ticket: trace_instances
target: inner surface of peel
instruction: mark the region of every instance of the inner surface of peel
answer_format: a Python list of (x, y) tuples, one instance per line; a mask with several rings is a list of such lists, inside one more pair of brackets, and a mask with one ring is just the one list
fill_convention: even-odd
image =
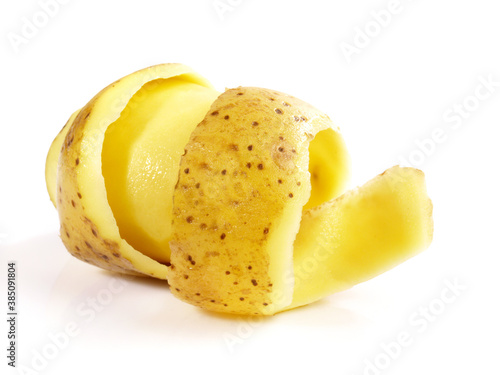
[(313, 140), (309, 143), (309, 170), (311, 182), (311, 195), (307, 203), (303, 209), (306, 210), (320, 205), (344, 193), (346, 188), (349, 177), (350, 163), (346, 146), (341, 134), (330, 127), (317, 133)]
[(427, 195), (423, 174), (415, 169), (393, 167), (364, 185), (320, 206), (304, 212), (300, 229), (295, 242), (294, 263), (295, 283), (294, 298), (289, 309), (310, 303), (333, 293), (344, 290), (384, 272), (415, 255), (429, 245), (432, 238), (432, 205)]

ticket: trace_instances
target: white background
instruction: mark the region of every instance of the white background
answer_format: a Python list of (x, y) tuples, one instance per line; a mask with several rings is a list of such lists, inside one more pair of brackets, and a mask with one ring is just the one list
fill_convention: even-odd
[[(0, 373), (18, 374), (7, 367), (6, 262), (14, 259), (18, 265), (18, 365), (26, 366), (19, 373), (65, 374), (150, 373), (245, 373), (394, 374), (498, 374), (499, 333), (499, 220), (500, 56), (500, 9), (495, 0), (401, 0), (389, 20), (383, 10), (392, 9), (389, 1), (220, 1), (230, 7), (218, 13), (212, 0), (184, 1), (123, 1), (70, 0), (45, 15), (39, 1), (3, 1), (0, 6), (1, 91), (0, 176), (0, 312), (3, 316), (0, 332)], [(71, 113), (109, 83), (140, 68), (163, 62), (182, 62), (211, 80), (219, 90), (240, 85), (263, 86), (292, 94), (325, 111), (342, 130), (352, 157), (352, 186), (358, 185), (404, 159), (425, 171), (428, 189), (434, 204), (435, 240), (427, 251), (382, 276), (313, 305), (257, 321), (206, 313), (174, 299), (163, 282), (120, 278), (75, 260), (66, 252), (58, 236), (58, 218), (45, 190), (44, 164), (49, 145)], [(77, 326), (74, 337), (65, 343), (61, 333), (69, 323)], [(94, 298), (109, 296), (110, 287), (115, 292), (105, 304), (91, 305)], [(392, 343), (405, 334), (408, 345), (399, 350)], [(25, 22), (37, 22), (37, 31), (30, 36)], [(54, 350), (51, 338), (59, 337), (62, 348)], [(342, 48), (358, 48), (348, 59)], [(437, 133), (441, 143), (424, 141)], [(454, 293), (447, 289), (449, 284), (459, 284)], [(25, 38), (20, 46), (11, 41), (16, 38)], [(493, 82), (488, 89), (480, 80)]]

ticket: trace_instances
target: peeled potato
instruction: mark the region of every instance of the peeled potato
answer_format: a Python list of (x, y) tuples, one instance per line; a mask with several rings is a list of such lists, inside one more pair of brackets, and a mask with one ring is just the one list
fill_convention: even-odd
[[(171, 221), (171, 197), (177, 178), (179, 160), (192, 130), (199, 123), (218, 94), (206, 80), (182, 64), (165, 64), (138, 71), (113, 83), (98, 94), (84, 107), (72, 116), (52, 145), (47, 159), (46, 177), (49, 193), (58, 210), (61, 224), (61, 237), (68, 251), (76, 257), (91, 264), (113, 271), (140, 275), (145, 274), (165, 280), (170, 251), (168, 245)], [(53, 167), (58, 159), (57, 170)]]
[(432, 238), (432, 207), (426, 191), (423, 173), (415, 169), (393, 167), (358, 189), (344, 193), (349, 174), (349, 157), (341, 134), (325, 114), (299, 99), (271, 90), (247, 87), (231, 89), (219, 95), (207, 81), (182, 64), (165, 64), (138, 71), (110, 85), (74, 114), (52, 144), (46, 163), (47, 190), (60, 215), (62, 240), (71, 254), (91, 264), (113, 271), (168, 279), (173, 294), (184, 301), (209, 310), (237, 314), (270, 315), (309, 303), (369, 279), (397, 265), (428, 246)]

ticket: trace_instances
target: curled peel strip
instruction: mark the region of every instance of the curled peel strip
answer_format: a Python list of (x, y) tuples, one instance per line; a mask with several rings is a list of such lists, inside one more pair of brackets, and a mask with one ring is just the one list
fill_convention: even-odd
[[(116, 82), (100, 93), (72, 119), (54, 142), (47, 160), (47, 186), (60, 214), (62, 239), (69, 251), (82, 260), (113, 271), (167, 278), (174, 295), (187, 302), (211, 310), (231, 313), (269, 315), (309, 303), (373, 277), (404, 261), (429, 245), (432, 238), (432, 206), (427, 196), (423, 174), (416, 169), (393, 167), (358, 189), (343, 194), (349, 171), (348, 155), (342, 138), (327, 116), (308, 104), (286, 94), (259, 88), (240, 88), (228, 90), (219, 96), (204, 79), (182, 65), (168, 64), (137, 72)], [(54, 193), (54, 158), (63, 142), (57, 170), (57, 187)]]
[[(211, 310), (234, 313), (271, 315), (280, 311), (306, 304), (370, 278), (404, 260), (429, 243), (433, 232), (430, 223), (431, 207), (423, 186), (423, 173), (412, 169), (393, 168), (360, 189), (326, 202), (342, 192), (348, 175), (348, 157), (343, 140), (327, 116), (302, 101), (284, 94), (258, 88), (236, 88), (222, 94), (192, 134), (181, 161), (179, 178), (174, 195), (174, 213), (171, 268), (168, 277), (173, 293), (185, 301)], [(317, 155), (325, 150), (330, 152), (326, 171), (321, 168)], [(398, 190), (391, 182), (396, 179), (404, 182)], [(304, 277), (304, 272), (311, 264), (315, 267)], [(325, 187), (323, 181), (335, 183)]]
[[(314, 143), (311, 147), (326, 147), (337, 152), (334, 175), (336, 184), (329, 190), (342, 190), (347, 172), (347, 155), (344, 144), (337, 130), (333, 130), (328, 117), (306, 103), (284, 94), (259, 88), (237, 88), (224, 92), (213, 105), (205, 118), (193, 132), (181, 162), (179, 179), (174, 195), (174, 236), (171, 243), (173, 268), (168, 276), (174, 293), (181, 298), (207, 308), (223, 311), (242, 313), (264, 312), (290, 305), (293, 294), (294, 277), (283, 277), (293, 268), (293, 243), (299, 229), (303, 208), (311, 198), (316, 201), (323, 187), (311, 193), (311, 179), (309, 169), (309, 144), (315, 137), (322, 138), (322, 142)], [(316, 178), (323, 178), (321, 167), (314, 166)]]

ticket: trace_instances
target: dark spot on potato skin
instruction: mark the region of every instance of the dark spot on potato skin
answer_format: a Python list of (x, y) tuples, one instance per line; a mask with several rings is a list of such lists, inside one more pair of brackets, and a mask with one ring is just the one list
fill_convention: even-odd
[(194, 219), (192, 216), (188, 216), (186, 219), (186, 220), (188, 223), (192, 223)]
[(228, 120), (230, 118), (229, 115), (225, 115), (224, 118), (226, 120)]
[(269, 228), (265, 228), (263, 231), (264, 234), (268, 234), (269, 232)]
[(73, 207), (76, 207), (76, 205), (74, 201), (75, 200), (71, 200), (71, 203)]
[(283, 113), (283, 111), (281, 109), (277, 108), (275, 109), (275, 113), (276, 113), (280, 115), (284, 114)]
[(92, 230), (91, 230), (93, 235), (95, 235), (93, 236), (97, 238), (98, 234), (97, 236), (97, 231), (96, 230), (92, 228)]
[(81, 193), (78, 192), (77, 195), (80, 200), (82, 197)]
[(80, 162), (79, 158), (76, 158), (75, 162), (75, 166), (76, 164), (78, 166)]
[(256, 121), (253, 121), (252, 124), (252, 126), (257, 126), (260, 124)]
[(250, 145), (246, 148), (250, 151), (254, 150), (253, 149), (253, 145)]
[(259, 170), (263, 170), (264, 167), (262, 163), (259, 163), (261, 164), (257, 164), (259, 165), (257, 166)]
[(210, 114), (213, 116), (216, 116), (220, 113), (218, 111), (214, 111)]

